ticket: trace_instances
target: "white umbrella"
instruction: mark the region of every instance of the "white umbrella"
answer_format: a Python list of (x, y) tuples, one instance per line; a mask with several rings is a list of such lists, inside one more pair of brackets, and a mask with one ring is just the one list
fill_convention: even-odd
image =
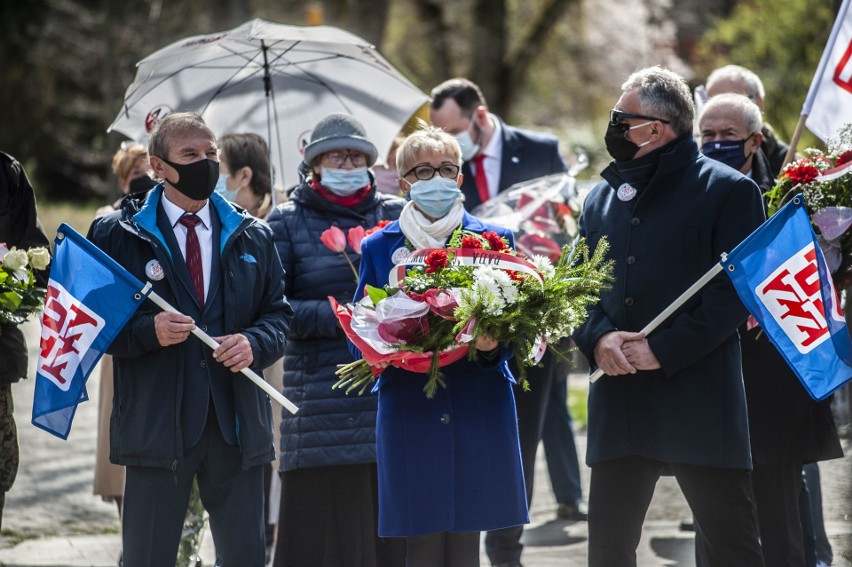
[(377, 146), (381, 160), (387, 153), (394, 138), (409, 119), (429, 98), (396, 70), (366, 41), (348, 32), (328, 26), (304, 27), (276, 24), (258, 18), (228, 31), (183, 39), (155, 52), (139, 62), (136, 78), (126, 91), (121, 110), (109, 128), (143, 142), (158, 119), (171, 112), (198, 111), (217, 136), (232, 132), (255, 132), (269, 141), (271, 166), (280, 168), (275, 178), (282, 179), (285, 187), (298, 182), (298, 166), (314, 125), (329, 113), (342, 112), (353, 115), (364, 125), (368, 138)]

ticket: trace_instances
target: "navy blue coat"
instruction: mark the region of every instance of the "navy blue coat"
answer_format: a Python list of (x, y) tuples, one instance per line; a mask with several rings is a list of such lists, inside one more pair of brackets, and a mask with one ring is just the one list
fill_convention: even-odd
[[(547, 175), (565, 172), (567, 168), (559, 153), (557, 138), (551, 135), (517, 128), (501, 123), (503, 142), (499, 190), (502, 191), (515, 184)], [(465, 197), (465, 207), (469, 212), (481, 203), (474, 176), (471, 167), (471, 162), (465, 162), (462, 167), (463, 181), (461, 189)]]
[[(489, 367), (465, 358), (442, 368), (447, 387), (438, 387), (435, 397), (429, 400), (422, 391), (428, 376), (390, 367), (382, 373), (378, 383), (377, 441), (379, 485), (379, 535), (383, 537), (415, 536), (440, 531), (484, 531), (528, 523), (526, 495), (521, 461), (513, 387), (514, 380), (508, 368), (509, 349), (502, 348), (500, 361)], [(405, 238), (397, 221), (364, 241), (356, 300), (362, 298), (365, 285), (381, 287), (387, 284), (394, 251), (405, 246)], [(465, 212), (462, 228), (477, 232), (494, 231), (512, 241), (512, 232), (487, 224)]]
[[(108, 353), (114, 355), (115, 375), (115, 393), (110, 430), (110, 459), (115, 464), (174, 468), (183, 455), (181, 422), (184, 367), (187, 349), (198, 349), (200, 342), (194, 335), (178, 345), (160, 346), (154, 328), (154, 316), (162, 310), (147, 300), (137, 311), (109, 347)], [(251, 344), (254, 359), (252, 369), (259, 374), (283, 354), (291, 311), (284, 295), (283, 274), (268, 225), (235, 207), (214, 192), (209, 202), (221, 223), (221, 248), (213, 251), (220, 254), (221, 272), (220, 292), (224, 297), (224, 327), (227, 333), (241, 332)], [(89, 230), (88, 239), (142, 281), (151, 281), (154, 291), (179, 310), (184, 310), (177, 300), (179, 283), (166, 241), (157, 225), (157, 210), (164, 189), (161, 184), (147, 193), (129, 195), (122, 200), (121, 209), (95, 220)], [(266, 394), (246, 377), (234, 375), (232, 381), (236, 422), (234, 426), (241, 452), (243, 469), (271, 461), (274, 457), (270, 400)], [(162, 279), (152, 281), (146, 274), (146, 265), (156, 258), (165, 273)], [(212, 359), (212, 350), (203, 346), (200, 365), (208, 367), (218, 363)]]
[[(762, 222), (764, 216), (760, 193), (753, 182), (729, 167), (700, 155), (695, 142), (689, 137), (674, 142), (662, 153), (657, 170), (646, 188), (630, 202), (619, 201), (615, 192), (620, 183), (609, 167), (601, 175), (607, 180), (597, 185), (587, 197), (580, 221), (580, 232), (593, 248), (605, 236), (611, 245), (608, 257), (615, 260), (615, 283), (589, 311), (588, 320), (573, 333), (576, 343), (595, 369), (593, 349), (600, 336), (611, 330), (638, 331), (669, 305)], [(721, 273), (647, 338), (662, 369), (621, 376), (605, 376), (590, 386), (587, 463), (591, 465), (605, 460), (637, 455), (661, 461), (740, 469), (751, 469), (747, 416), (737, 327), (747, 315), (728, 277)]]
[[(347, 396), (344, 390), (333, 390), (337, 365), (353, 361), (344, 336), (330, 305), (327, 296), (333, 296), (343, 303), (348, 302), (355, 290), (356, 278), (342, 254), (334, 253), (321, 242), (320, 235), (333, 225), (346, 232), (354, 226), (373, 227), (381, 220), (398, 219), (404, 200), (372, 191), (364, 201), (350, 208), (331, 203), (305, 184), (294, 189), (288, 202), (280, 205), (270, 214), (268, 221), (274, 233), (275, 243), (286, 273), (286, 292), (295, 312), (284, 359), (284, 394), (301, 408), (295, 416), (282, 410), (281, 437), (281, 470), (376, 462), (375, 435), (376, 396)], [(358, 256), (347, 246), (347, 253), (357, 267)]]

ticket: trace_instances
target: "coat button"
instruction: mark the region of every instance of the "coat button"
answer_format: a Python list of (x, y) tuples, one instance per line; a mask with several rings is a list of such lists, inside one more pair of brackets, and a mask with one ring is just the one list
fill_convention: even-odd
[(634, 217), (630, 220), (630, 224), (633, 226), (638, 226), (640, 223), (640, 221), (638, 217)]
[(205, 325), (203, 325), (200, 327), (202, 331), (206, 332), (207, 330), (207, 326)]
[(628, 297), (624, 300), (624, 304), (628, 306), (632, 306), (634, 304), (634, 300), (632, 297)]
[(631, 265), (635, 264), (636, 260), (637, 259), (633, 256), (628, 256), (626, 260), (627, 264), (630, 265)]
[(202, 368), (206, 368), (206, 361), (202, 360), (200, 363), (200, 365)]
[(446, 425), (450, 423), (451, 419), (450, 415), (445, 413), (440, 416), (440, 423), (444, 425)]

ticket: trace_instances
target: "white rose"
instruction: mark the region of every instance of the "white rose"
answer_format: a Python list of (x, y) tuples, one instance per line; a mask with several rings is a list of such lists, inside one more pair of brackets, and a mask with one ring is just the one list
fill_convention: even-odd
[(37, 247), (29, 250), (28, 255), (30, 263), (35, 270), (45, 270), (50, 262), (50, 256), (48, 250), (43, 247)]
[(22, 269), (26, 267), (28, 263), (27, 253), (23, 250), (19, 250), (14, 247), (4, 256), (3, 263), (4, 267), (9, 271), (14, 271)]

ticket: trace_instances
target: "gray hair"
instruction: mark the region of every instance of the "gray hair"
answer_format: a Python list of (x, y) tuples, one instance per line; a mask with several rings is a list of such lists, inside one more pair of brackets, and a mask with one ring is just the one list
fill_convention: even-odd
[(454, 136), (439, 128), (426, 124), (421, 121), (420, 128), (405, 138), (396, 153), (396, 165), (399, 176), (403, 177), (406, 172), (415, 165), (414, 161), (419, 156), (425, 153), (429, 153), (446, 156), (451, 161), (457, 165), (461, 166), (461, 152), (459, 144)]
[(180, 112), (169, 114), (157, 122), (150, 136), (148, 143), (148, 156), (155, 156), (168, 159), (169, 145), (173, 139), (192, 133), (203, 132), (215, 143), (216, 138), (199, 113), (193, 112)]
[(687, 134), (692, 132), (695, 108), (690, 89), (683, 77), (674, 72), (659, 66), (654, 66), (634, 72), (621, 87), (623, 92), (636, 90), (643, 113), (668, 120), (675, 133), (679, 135)]
[(733, 93), (723, 93), (718, 95), (711, 97), (703, 107), (701, 117), (702, 117), (709, 111), (719, 107), (728, 107), (732, 108), (742, 116), (749, 135), (761, 131), (763, 125), (761, 112), (757, 104), (747, 97), (741, 94)]
[(748, 69), (737, 65), (728, 65), (715, 69), (707, 78), (705, 87), (709, 90), (712, 83), (719, 80), (727, 80), (737, 82), (742, 84), (746, 96), (752, 100), (765, 99), (765, 91), (761, 80), (755, 73)]

